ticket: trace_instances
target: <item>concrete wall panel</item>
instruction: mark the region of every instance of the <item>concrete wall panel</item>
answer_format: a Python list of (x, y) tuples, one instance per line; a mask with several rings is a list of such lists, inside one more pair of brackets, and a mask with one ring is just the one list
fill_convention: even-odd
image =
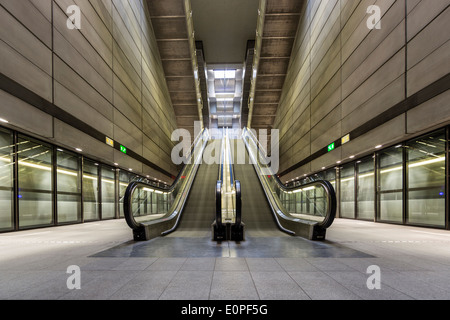
[[(275, 129), (280, 129), (281, 171), (285, 171), (301, 163), (310, 156), (327, 149), (328, 144), (357, 129), (370, 128), (368, 132), (363, 134), (331, 152), (316, 158), (312, 162), (290, 172), (282, 180), (288, 180), (334, 166), (337, 161), (346, 161), (350, 155), (363, 155), (374, 151), (375, 146), (400, 142), (412, 134), (423, 132), (430, 128), (450, 123), (448, 116), (448, 107), (445, 103), (448, 93), (441, 94), (420, 106), (411, 105), (407, 98), (425, 88), (448, 74), (450, 69), (450, 33), (443, 31), (450, 29), (450, 0), (437, 1), (415, 0), (362, 0), (358, 1), (344, 0), (306, 0), (304, 14), (301, 18), (287, 75), (275, 121)], [(381, 29), (369, 29), (366, 24), (370, 16), (366, 11), (370, 5), (380, 6), (382, 15)], [(377, 116), (387, 111), (395, 115), (381, 124)], [(398, 112), (406, 107), (412, 109), (408, 112)], [(377, 127), (371, 125), (375, 119)]]

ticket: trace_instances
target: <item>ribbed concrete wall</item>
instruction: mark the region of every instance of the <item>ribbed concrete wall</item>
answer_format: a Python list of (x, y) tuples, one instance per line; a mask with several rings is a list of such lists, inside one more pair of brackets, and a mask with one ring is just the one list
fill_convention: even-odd
[[(421, 0), (361, 0), (307, 0), (305, 5), (292, 55), (289, 69), (275, 123), (275, 128), (280, 130), (281, 171), (291, 171), (283, 177), (287, 180), (331, 166), (353, 155), (357, 156), (373, 151), (375, 146), (398, 142), (414, 135), (450, 123), (449, 101), (450, 95), (448, 90), (432, 99), (401, 114), (380, 125), (330, 153), (321, 156), (292, 171), (288, 170), (328, 145), (356, 129), (371, 122), (375, 117), (401, 103), (448, 74), (450, 70), (450, 0), (433, 1)], [(366, 12), (370, 5), (378, 5), (382, 10), (381, 30), (367, 28), (367, 21), (371, 15)]]
[[(177, 170), (169, 157), (174, 143), (170, 141), (171, 134), (176, 127), (175, 116), (168, 91), (156, 41), (144, 0), (0, 0), (0, 72), (54, 105), (109, 137), (119, 142), (149, 161), (176, 176)], [(8, 119), (13, 127), (70, 148), (81, 147), (85, 155), (95, 157), (108, 163), (118, 163), (125, 168), (133, 168), (135, 172), (152, 175), (168, 182), (168, 178), (129, 156), (124, 155), (91, 136), (5, 92), (0, 90), (0, 117)], [(67, 26), (67, 7), (75, 4), (81, 8), (81, 30), (70, 30)]]

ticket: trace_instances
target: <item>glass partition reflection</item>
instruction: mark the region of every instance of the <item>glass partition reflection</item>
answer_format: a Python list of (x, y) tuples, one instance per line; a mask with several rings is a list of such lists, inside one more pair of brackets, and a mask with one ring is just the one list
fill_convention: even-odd
[(408, 210), (407, 223), (430, 225), (443, 227), (445, 224), (445, 168), (446, 161), (445, 152), (445, 130), (421, 137), (411, 142), (406, 145), (407, 152), (408, 188)]
[(357, 163), (357, 183), (358, 187), (357, 194), (357, 215), (358, 219), (369, 220), (374, 220), (375, 214), (375, 180), (374, 161), (374, 157), (369, 157), (364, 159)]
[(403, 163), (403, 149), (402, 145), (398, 145), (398, 146), (385, 150), (379, 153), (379, 176), (378, 180), (379, 204), (379, 219), (382, 221), (403, 222), (403, 172), (404, 168)]
[(57, 185), (57, 206), (58, 224), (65, 223), (72, 223), (81, 222), (81, 182), (80, 177), (81, 157), (78, 155), (64, 151), (60, 149), (56, 149), (57, 171), (57, 179), (56, 177)]
[(0, 231), (7, 231), (13, 229), (14, 225), (13, 214), (13, 147), (12, 134), (6, 131), (0, 130)]
[(102, 165), (101, 170), (101, 205), (102, 219), (111, 219), (115, 218), (115, 177), (116, 169), (108, 166)]
[(354, 163), (350, 163), (342, 166), (340, 170), (340, 213), (341, 217), (348, 218), (355, 218), (355, 167)]
[(84, 220), (89, 221), (100, 220), (99, 209), (99, 164), (95, 162), (87, 160), (84, 160), (83, 169), (83, 206)]
[(18, 196), (19, 200), (19, 228), (25, 228), (35, 226), (45, 226), (53, 224), (53, 208), (52, 185), (53, 152), (50, 146), (20, 135), (18, 139), (18, 182), (19, 192)]

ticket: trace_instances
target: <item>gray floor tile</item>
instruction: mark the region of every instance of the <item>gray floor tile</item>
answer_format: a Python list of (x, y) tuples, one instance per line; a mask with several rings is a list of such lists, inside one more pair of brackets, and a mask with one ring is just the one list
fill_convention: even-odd
[(341, 262), (336, 258), (308, 258), (305, 260), (317, 268), (322, 271), (354, 271), (354, 269), (347, 265)]
[(118, 291), (122, 287), (134, 278), (137, 274), (127, 271), (81, 271), (81, 289), (77, 290), (73, 290), (59, 298), (61, 300), (103, 300), (107, 299)]
[[(53, 271), (16, 271), (15, 274), (10, 273), (7, 275), (9, 279), (0, 283), (0, 299), (9, 299), (13, 297), (20, 299), (26, 295), (27, 291), (39, 286), (44, 285), (49, 282), (54, 281), (55, 277), (62, 277), (61, 273)], [(61, 283), (65, 285), (66, 279)]]
[(180, 269), (187, 259), (185, 258), (160, 258), (157, 260), (149, 266), (146, 270), (161, 271), (176, 271), (180, 270)]
[(56, 300), (68, 293), (70, 291), (67, 287), (67, 280), (70, 275), (66, 274), (64, 275), (55, 272), (54, 276), (43, 282), (34, 284), (33, 286), (25, 290), (10, 297), (10, 299), (17, 300)]
[(215, 267), (216, 259), (214, 258), (188, 258), (182, 266), (180, 270), (183, 271), (213, 271)]
[(260, 299), (250, 273), (247, 271), (215, 271), (212, 283), (210, 295), (210, 300), (258, 300)]
[(128, 260), (128, 258), (92, 258), (90, 263), (87, 264), (82, 267), (81, 266), (79, 267), (83, 270), (92, 271), (113, 270)]
[(112, 269), (115, 270), (132, 270), (130, 271), (136, 270), (136, 271), (140, 270), (144, 270), (150, 267), (157, 259), (158, 258), (129, 258)]
[(383, 281), (383, 277), (381, 276), (381, 289), (369, 289), (367, 285), (367, 281), (372, 274), (367, 274), (365, 275), (357, 271), (353, 272), (343, 271), (335, 271), (330, 272), (326, 272), (327, 274), (339, 283), (363, 299), (368, 300), (409, 300), (413, 298), (401, 292), (394, 289), (389, 286)]
[(213, 276), (213, 271), (179, 271), (172, 280), (166, 289), (161, 295), (159, 299), (162, 300), (208, 300)]
[(137, 276), (123, 286), (108, 298), (114, 300), (158, 300), (164, 291), (168, 286), (176, 274), (176, 271), (142, 271), (137, 274)]
[(343, 286), (323, 272), (289, 272), (289, 274), (305, 292), (311, 299), (316, 300), (360, 300), (361, 298)]
[(310, 300), (310, 298), (292, 278), (285, 272), (259, 272), (251, 272), (251, 275), (254, 282), (260, 298), (263, 300)]
[(245, 258), (217, 258), (216, 261), (215, 266), (215, 270), (218, 271), (249, 271), (248, 267), (247, 262)]
[(286, 271), (321, 271), (316, 267), (314, 266), (305, 259), (303, 258), (276, 258), (276, 260), (281, 267)]
[(248, 267), (251, 272), (256, 271), (284, 271), (283, 269), (274, 258), (248, 258), (246, 259)]
[(437, 286), (428, 281), (425, 275), (421, 276), (417, 276), (419, 272), (396, 272), (382, 271), (381, 275), (382, 279), (382, 282), (395, 289), (407, 295), (419, 300), (450, 300), (450, 289), (445, 289), (441, 286)]

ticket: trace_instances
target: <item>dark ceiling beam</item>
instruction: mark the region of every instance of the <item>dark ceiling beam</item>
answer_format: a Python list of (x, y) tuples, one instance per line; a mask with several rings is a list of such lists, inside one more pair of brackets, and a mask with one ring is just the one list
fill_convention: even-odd
[(176, 117), (178, 128), (183, 128), (192, 131), (194, 127), (194, 122), (200, 120), (199, 116), (195, 77), (194, 75), (187, 18), (184, 0), (147, 0), (150, 19), (153, 27), (161, 58), (168, 88), (171, 98)]
[(273, 128), (276, 115), (289, 66), (292, 51), (303, 7), (303, 1), (295, 0), (266, 0), (264, 19), (264, 23), (256, 84), (251, 127), (261, 129), (265, 128), (269, 130)]

